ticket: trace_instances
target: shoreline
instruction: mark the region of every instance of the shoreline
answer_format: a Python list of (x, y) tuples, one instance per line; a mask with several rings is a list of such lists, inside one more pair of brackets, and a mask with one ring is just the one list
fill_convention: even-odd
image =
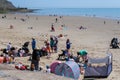
[(23, 15), (36, 16), (44, 16), (57, 17), (63, 16), (66, 17), (80, 17), (91, 18), (95, 18), (109, 20), (113, 20), (120, 21), (120, 19), (113, 18), (107, 17), (94, 16), (90, 16), (78, 15), (50, 15), (52, 14), (46, 15), (42, 15), (35, 13), (34, 14), (34, 10), (33, 12), (18, 12), (6, 13), (7, 14), (17, 14), (15, 15), (19, 14), (17, 15)]
[[(46, 8), (41, 8), (39, 12), (39, 8), (36, 12), (35, 10), (35, 14), (34, 12), (31, 14), (39, 15), (43, 15), (41, 16), (46, 15), (50, 15), (55, 16), (53, 15), (64, 16), (81, 16), (94, 17), (105, 18), (109, 19), (120, 20), (120, 15), (116, 15), (115, 12), (115, 10), (113, 9), (116, 9), (118, 12), (119, 14), (120, 10), (119, 12), (120, 8)], [(114, 11), (112, 13), (111, 12), (111, 11), (110, 10)], [(106, 10), (105, 12), (103, 11)], [(100, 11), (98, 10), (100, 9)], [(111, 14), (113, 13), (113, 15)]]

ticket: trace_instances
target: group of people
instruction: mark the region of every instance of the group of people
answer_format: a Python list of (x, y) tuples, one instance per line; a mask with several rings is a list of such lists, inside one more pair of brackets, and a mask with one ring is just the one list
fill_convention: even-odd
[[(52, 24), (51, 22), (51, 27), (50, 31), (53, 32), (55, 32), (55, 24), (59, 22), (61, 18), (62, 20), (63, 16), (58, 16), (60, 17), (56, 17), (54, 22)], [(60, 28), (60, 29), (64, 27), (65, 25), (66, 24), (62, 24)]]
[[(49, 40), (45, 40), (44, 44), (45, 43), (44, 47), (42, 47), (42, 51), (45, 50), (43, 51), (47, 52), (47, 58), (50, 58), (52, 52), (53, 53), (57, 53), (58, 49), (58, 38), (55, 36), (50, 36), (50, 42)], [(33, 48), (32, 57), (31, 66), (32, 70), (36, 70), (40, 69), (39, 68), (38, 65), (39, 67), (39, 62), (41, 55), (40, 57), (41, 53), (38, 48), (37, 50), (35, 46), (36, 46), (35, 42), (36, 43), (34, 39), (32, 41), (32, 50)], [(69, 51), (71, 47), (71, 43), (72, 44), (68, 38), (66, 41), (66, 50), (68, 54), (67, 54), (69, 57)], [(33, 69), (33, 65), (34, 65), (34, 69)], [(66, 52), (65, 51), (65, 53), (66, 53)]]
[[(50, 57), (51, 53), (57, 53), (58, 49), (58, 37), (54, 36), (50, 36), (50, 40), (47, 40), (43, 43), (45, 43), (44, 47), (40, 48), (42, 49), (37, 49), (36, 45), (36, 41), (35, 38), (32, 38), (31, 45), (32, 49), (31, 60), (31, 64), (30, 68), (33, 72), (34, 71), (40, 70), (39, 65), (39, 60), (40, 62), (41, 53), (43, 56), (43, 52), (42, 54), (41, 51), (45, 51), (47, 53), (47, 57)], [(28, 42), (25, 42), (24, 45), (21, 46), (23, 47), (18, 49), (12, 46), (12, 43), (9, 43), (6, 48), (7, 49), (2, 50), (3, 52), (4, 54), (5, 52), (5, 56), (3, 55), (1, 55), (1, 57), (4, 56), (5, 60), (4, 59), (4, 63), (12, 63), (16, 62), (14, 61), (16, 56), (23, 57), (21, 56), (25, 56), (24, 55), (29, 53), (29, 50), (28, 45), (30, 44), (29, 40)], [(85, 56), (81, 55), (83, 56), (80, 55), (79, 53), (77, 57), (73, 56), (72, 52), (71, 54), (70, 51), (72, 42), (71, 44), (70, 39), (67, 39), (66, 42), (66, 48), (65, 50), (61, 50), (63, 51), (62, 53), (63, 55), (61, 56), (65, 56), (65, 59), (68, 60), (72, 60), (72, 58), (75, 62), (79, 62), (79, 58), (82, 57), (82, 59), (85, 60)], [(59, 57), (61, 57), (60, 55)]]
[[(36, 42), (34, 38), (32, 41), (32, 50), (33, 48), (32, 57), (31, 66), (32, 70), (40, 70), (39, 69), (38, 65), (39, 67), (39, 61), (42, 54), (43, 56), (45, 52), (45, 56), (47, 53), (47, 58), (50, 58), (51, 53), (55, 52), (56, 53), (57, 53), (58, 47), (58, 38), (54, 36), (52, 36), (51, 35), (50, 40), (51, 41), (45, 40), (44, 44), (45, 44), (41, 49), (37, 49), (36, 46)], [(34, 69), (32, 68), (34, 67)], [(33, 66), (33, 65), (34, 65), (34, 66)]]
[(21, 57), (28, 56), (30, 54), (29, 51), (28, 47), (29, 43), (30, 42), (26, 42), (21, 48), (13, 47), (11, 42), (10, 41), (7, 45), (7, 47), (3, 49), (1, 49), (2, 52), (0, 56), (3, 57), (4, 57), (3, 63), (14, 63), (15, 61), (14, 62), (15, 58), (16, 57)]

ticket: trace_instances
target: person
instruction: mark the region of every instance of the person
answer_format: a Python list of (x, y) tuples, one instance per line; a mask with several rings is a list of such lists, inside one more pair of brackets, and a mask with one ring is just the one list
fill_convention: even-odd
[(30, 42), (28, 41), (26, 42), (25, 42), (23, 46), (22, 47), (22, 48), (25, 52), (26, 54), (24, 55), (28, 55), (29, 51), (29, 48), (28, 47)]
[(65, 58), (66, 54), (66, 50), (60, 50), (63, 52), (60, 54), (58, 54), (58, 58), (57, 59), (59, 60), (63, 58), (61, 57)]
[(120, 22), (118, 21), (117, 22), (118, 25)]
[(58, 19), (59, 18), (55, 18), (55, 23), (57, 23)]
[(10, 50), (12, 46), (10, 42), (9, 42), (7, 46), (7, 51), (9, 51)]
[(28, 41), (26, 42), (25, 42), (23, 46), (24, 48), (28, 48), (30, 42)]
[(35, 66), (30, 69), (32, 70), (39, 70), (39, 66), (40, 56), (39, 50), (35, 48), (32, 53), (32, 55), (31, 66)]
[(58, 39), (59, 38), (55, 37), (54, 44), (54, 50), (57, 54), (58, 46)]
[(68, 51), (71, 47), (71, 43), (72, 44), (68, 38), (66, 41), (66, 48)]
[(55, 30), (53, 26), (51, 26), (51, 32), (55, 32)]
[(73, 55), (70, 55), (69, 57), (69, 61), (75, 61)]
[(80, 26), (79, 29), (83, 29), (83, 26)]
[(15, 59), (16, 58), (12, 55), (11, 54), (9, 61), (9, 63), (13, 64)]
[(54, 32), (55, 31), (54, 27), (54, 24), (52, 22), (51, 27), (51, 32)]
[(22, 56), (26, 53), (25, 52), (21, 47), (18, 51), (18, 56), (20, 57), (24, 57)]
[(119, 48), (118, 43), (119, 45), (119, 43), (117, 38), (113, 38), (111, 41), (110, 47), (115, 48)]
[(47, 64), (46, 69), (47, 74), (48, 73), (51, 73), (51, 70), (49, 66)]
[(88, 55), (87, 57), (88, 53), (86, 50), (79, 50), (81, 51), (77, 52), (77, 55), (81, 55), (79, 56), (82, 57), (82, 61), (85, 63), (89, 62), (88, 61)]
[(106, 21), (104, 21), (104, 24), (106, 24)]
[(50, 58), (51, 52), (50, 44), (48, 42), (46, 45), (47, 57), (48, 58)]
[(13, 29), (14, 28), (13, 25), (10, 25), (10, 29)]
[(54, 41), (53, 37), (50, 37), (50, 42), (51, 52), (53, 52), (54, 46)]
[(36, 47), (36, 41), (33, 37), (32, 39), (32, 49), (33, 51)]

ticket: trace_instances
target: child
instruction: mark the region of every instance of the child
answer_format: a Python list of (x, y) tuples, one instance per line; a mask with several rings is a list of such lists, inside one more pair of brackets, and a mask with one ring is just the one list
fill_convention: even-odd
[(51, 72), (51, 70), (49, 66), (47, 64), (46, 68), (46, 72), (49, 73)]

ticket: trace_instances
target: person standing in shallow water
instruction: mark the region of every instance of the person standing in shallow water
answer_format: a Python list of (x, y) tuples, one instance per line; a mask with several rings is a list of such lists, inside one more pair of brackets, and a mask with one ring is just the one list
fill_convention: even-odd
[(33, 37), (32, 39), (32, 49), (33, 51), (36, 47), (36, 41)]

